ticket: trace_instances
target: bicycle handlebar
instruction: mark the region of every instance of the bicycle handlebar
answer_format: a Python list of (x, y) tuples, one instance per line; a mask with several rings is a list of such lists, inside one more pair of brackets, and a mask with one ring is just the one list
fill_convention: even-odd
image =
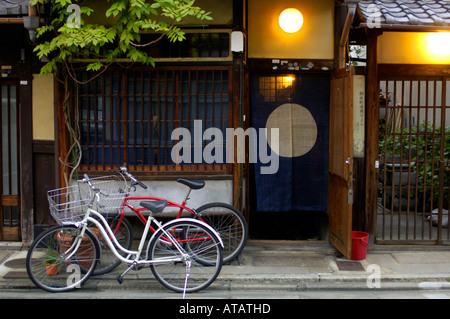
[(129, 173), (127, 168), (123, 166), (119, 168), (120, 172), (124, 174), (133, 181), (133, 184), (141, 186), (143, 189), (147, 189), (148, 187), (140, 181), (134, 177), (131, 173)]
[(110, 196), (106, 193), (105, 193), (99, 188), (93, 185), (90, 179), (87, 174), (84, 174), (84, 178), (83, 178), (82, 182), (87, 183), (89, 186), (96, 194), (98, 196), (97, 194), (100, 194), (107, 197)]

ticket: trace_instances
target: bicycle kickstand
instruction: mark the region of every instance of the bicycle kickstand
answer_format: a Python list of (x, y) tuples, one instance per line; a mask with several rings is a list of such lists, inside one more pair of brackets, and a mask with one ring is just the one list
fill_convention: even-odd
[(136, 261), (132, 263), (122, 274), (117, 276), (117, 278), (116, 278), (119, 284), (122, 284), (124, 282), (124, 278), (127, 273), (137, 265)]
[(187, 286), (188, 277), (190, 276), (191, 261), (186, 261), (186, 275), (184, 288), (183, 293), (183, 299), (185, 299), (185, 297)]

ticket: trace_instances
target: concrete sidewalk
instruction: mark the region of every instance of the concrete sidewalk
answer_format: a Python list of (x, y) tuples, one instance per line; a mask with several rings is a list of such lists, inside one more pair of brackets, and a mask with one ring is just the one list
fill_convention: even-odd
[[(383, 247), (368, 251), (366, 260), (352, 261), (337, 256), (336, 251), (328, 242), (320, 241), (254, 241), (250, 240), (247, 245), (240, 259), (224, 266), (219, 277), (209, 289), (228, 290), (254, 290), (293, 291), (323, 289), (450, 289), (450, 250), (443, 247), (439, 250), (429, 247), (413, 248), (405, 248), (394, 250)], [(26, 251), (19, 244), (3, 243), (0, 247), (0, 290), (15, 289), (36, 289), (27, 276), (25, 266)], [(117, 273), (126, 268), (124, 264), (110, 274), (90, 278), (81, 289), (150, 289), (157, 290), (165, 290), (154, 278), (150, 270), (146, 268), (128, 273), (123, 284), (119, 284), (116, 279)]]

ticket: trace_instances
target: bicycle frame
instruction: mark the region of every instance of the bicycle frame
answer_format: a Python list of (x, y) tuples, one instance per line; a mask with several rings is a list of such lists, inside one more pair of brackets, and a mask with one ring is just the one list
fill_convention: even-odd
[[(192, 189), (190, 187), (183, 202), (181, 205), (171, 201), (160, 198), (148, 196), (142, 197), (134, 197), (127, 195), (122, 202), (120, 208), (121, 214), (119, 222), (114, 232), (112, 230), (109, 226), (105, 218), (98, 212), (92, 209), (93, 202), (98, 196), (103, 195), (100, 189), (93, 186), (86, 174), (85, 176), (86, 181), (92, 189), (96, 191), (96, 195), (92, 197), (90, 205), (82, 222), (84, 226), (82, 234), (83, 235), (88, 222), (91, 222), (97, 226), (116, 257), (123, 262), (127, 263), (152, 263), (147, 261), (139, 261), (140, 254), (150, 229), (155, 235), (156, 231), (151, 225), (152, 221), (157, 225), (158, 229), (162, 231), (166, 237), (161, 240), (174, 244), (178, 251), (183, 255), (183, 250), (178, 243), (182, 242), (205, 240), (205, 236), (194, 237), (179, 241), (175, 241), (172, 236), (165, 231), (162, 227), (162, 224), (155, 219), (151, 214), (147, 220), (140, 212), (147, 210), (144, 207), (136, 208), (129, 204), (128, 202), (132, 200), (163, 200), (167, 202), (166, 206), (180, 208), (177, 218), (173, 220), (180, 220), (184, 209), (197, 217), (197, 213), (193, 210), (185, 206)], [(140, 219), (145, 223), (144, 231), (140, 241), (138, 251), (129, 251), (119, 244), (115, 237), (116, 234), (124, 217), (124, 207), (128, 207), (137, 214)], [(221, 237), (214, 229), (202, 220), (190, 219), (188, 221), (195, 221), (207, 226), (209, 230), (213, 232), (219, 240), (223, 249), (224, 246)], [(91, 213), (100, 219), (109, 233), (108, 234), (99, 222), (90, 216)], [(116, 247), (128, 254), (127, 258), (123, 258), (118, 252)], [(129, 255), (136, 255), (135, 260), (130, 262)], [(113, 239), (113, 243), (109, 238), (110, 235)], [(174, 261), (180, 261), (178, 259)]]
[[(124, 208), (127, 207), (133, 211), (143, 223), (147, 223), (146, 217), (142, 215), (141, 212), (147, 210), (144, 208), (136, 208), (129, 203), (129, 201), (138, 200), (142, 201), (143, 200), (164, 200), (166, 199), (156, 197), (146, 196), (140, 196), (136, 197), (125, 197), (121, 207), (121, 212), (120, 219), (118, 223), (116, 228), (115, 233), (117, 233), (125, 214)], [(186, 206), (185, 206), (190, 190), (189, 190), (188, 194), (182, 204), (179, 204), (171, 201), (167, 201), (167, 207), (177, 207), (180, 209), (177, 215), (177, 217), (173, 220), (177, 220), (181, 219), (182, 214), (184, 210), (186, 210), (195, 216), (199, 216), (194, 210)], [(188, 239), (184, 241), (196, 241), (205, 240), (204, 236), (199, 235), (199, 237)], [(155, 233), (156, 231), (150, 224), (149, 230)], [(204, 222), (204, 221), (201, 217), (197, 220)], [(219, 235), (220, 240), (222, 240)], [(178, 242), (183, 242), (182, 240)], [(167, 239), (164, 240), (168, 241)]]
[[(139, 247), (137, 251), (128, 250), (121, 245), (117, 240), (113, 232), (105, 218), (98, 212), (88, 207), (84, 220), (78, 223), (82, 225), (81, 237), (83, 237), (89, 222), (93, 223), (100, 231), (104, 239), (105, 239), (114, 255), (123, 262), (129, 264), (149, 264), (156, 263), (177, 262), (182, 261), (182, 258), (171, 258), (156, 260), (139, 260), (144, 245), (146, 240), (151, 223), (155, 222), (159, 229), (164, 232), (168, 239), (177, 249), (182, 255), (185, 255), (178, 242), (169, 234), (163, 229), (161, 224), (152, 215), (147, 219), (145, 228), (138, 247)], [(73, 252), (71, 252), (71, 257), (76, 251), (80, 244), (81, 240), (79, 240)], [(128, 254), (127, 258), (120, 255), (117, 248), (127, 254)], [(92, 217), (92, 215), (100, 219), (101, 223), (96, 219)]]
[[(173, 244), (183, 257), (187, 256), (180, 244), (181, 243), (191, 241), (200, 241), (206, 238), (202, 236), (191, 239), (187, 239), (179, 241), (175, 240), (171, 234), (164, 230), (163, 226), (169, 226), (171, 223), (186, 220), (191, 222), (198, 223), (209, 229), (218, 239), (222, 248), (224, 247), (223, 241), (218, 233), (209, 225), (198, 220), (192, 219), (176, 219), (163, 225), (152, 216), (150, 215), (146, 221), (146, 223), (137, 251), (128, 250), (121, 245), (117, 240), (113, 231), (104, 217), (98, 212), (89, 207), (83, 220), (77, 224), (82, 225), (82, 230), (80, 234), (80, 239), (70, 254), (68, 260), (76, 252), (80, 245), (81, 239), (84, 235), (89, 222), (93, 223), (100, 231), (101, 234), (106, 241), (114, 255), (120, 260), (125, 263), (138, 265), (145, 264), (151, 264), (183, 261), (183, 258), (167, 258), (155, 260), (139, 260), (142, 251), (152, 222), (156, 223), (157, 228), (163, 232), (165, 236), (164, 240)], [(118, 249), (129, 255), (125, 258), (119, 254)], [(100, 219), (101, 223), (96, 219), (92, 217), (92, 215)], [(155, 234), (150, 238), (150, 242), (153, 238)], [(134, 259), (130, 258), (134, 255)]]
[[(140, 212), (146, 211), (146, 208), (137, 208), (133, 206), (128, 202), (132, 201), (153, 200), (165, 200), (165, 199), (157, 197), (147, 196), (126, 196), (124, 200), (120, 209), (121, 211), (121, 216), (117, 228), (119, 227), (122, 219), (123, 219), (125, 212), (124, 208), (128, 208), (136, 214), (142, 222), (146, 223), (148, 219)], [(176, 219), (180, 219), (184, 210), (185, 210), (192, 214), (192, 215), (197, 216), (197, 213), (192, 209), (186, 206), (185, 207), (188, 197), (187, 195), (185, 199), (181, 204), (166, 200), (167, 201), (167, 207), (175, 207), (179, 208), (179, 212), (177, 214)], [(157, 230), (150, 226), (150, 229), (153, 233)], [(117, 229), (114, 231), (117, 232)]]

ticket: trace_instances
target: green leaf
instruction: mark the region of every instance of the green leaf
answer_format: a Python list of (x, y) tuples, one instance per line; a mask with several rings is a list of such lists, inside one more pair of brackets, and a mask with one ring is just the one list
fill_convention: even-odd
[(80, 9), (80, 13), (83, 14), (87, 14), (85, 15), (90, 16), (93, 11), (94, 13), (94, 10), (88, 7), (84, 6), (83, 5)]
[(103, 63), (99, 62), (93, 62), (95, 63), (90, 63), (86, 68), (87, 71), (98, 71), (104, 66)]
[(119, 2), (115, 2), (106, 12), (106, 17), (110, 17), (112, 15), (115, 17), (121, 13), (122, 11), (126, 9), (126, 5), (123, 0)]
[(41, 68), (40, 75), (46, 74), (50, 74), (57, 69), (56, 65), (56, 61), (52, 60), (46, 64)]
[(64, 7), (70, 4), (72, 4), (72, 1), (70, 0), (56, 0), (55, 3), (58, 4), (58, 3), (62, 6)]
[[(93, 56), (100, 57), (97, 62), (86, 63), (87, 69), (93, 71), (100, 70), (110, 63), (119, 58), (126, 56), (134, 61), (155, 67), (154, 59), (145, 53), (145, 49), (141, 49), (134, 46), (134, 42), (140, 43), (142, 31), (152, 31), (165, 35), (172, 42), (185, 40), (185, 33), (178, 27), (174, 27), (174, 23), (178, 23), (188, 16), (201, 20), (211, 20), (210, 13), (194, 6), (195, 0), (155, 0), (151, 1), (139, 0), (113, 0), (105, 13), (105, 17), (116, 17), (114, 25), (85, 24), (83, 20), (79, 28), (70, 28), (67, 24), (67, 19), (71, 13), (66, 11), (68, 5), (78, 2), (71, 0), (53, 0), (53, 19), (46, 25), (41, 26), (37, 32), (38, 37), (51, 36), (50, 40), (37, 45), (34, 51), (39, 58), (48, 57), (52, 59), (40, 70), (45, 73), (53, 72), (62, 63), (72, 57)], [(86, 5), (80, 8), (82, 15), (89, 16), (95, 11)], [(31, 4), (44, 4), (49, 0), (30, 0)], [(155, 20), (151, 16), (164, 16)], [(90, 2), (82, 2), (86, 4)]]

